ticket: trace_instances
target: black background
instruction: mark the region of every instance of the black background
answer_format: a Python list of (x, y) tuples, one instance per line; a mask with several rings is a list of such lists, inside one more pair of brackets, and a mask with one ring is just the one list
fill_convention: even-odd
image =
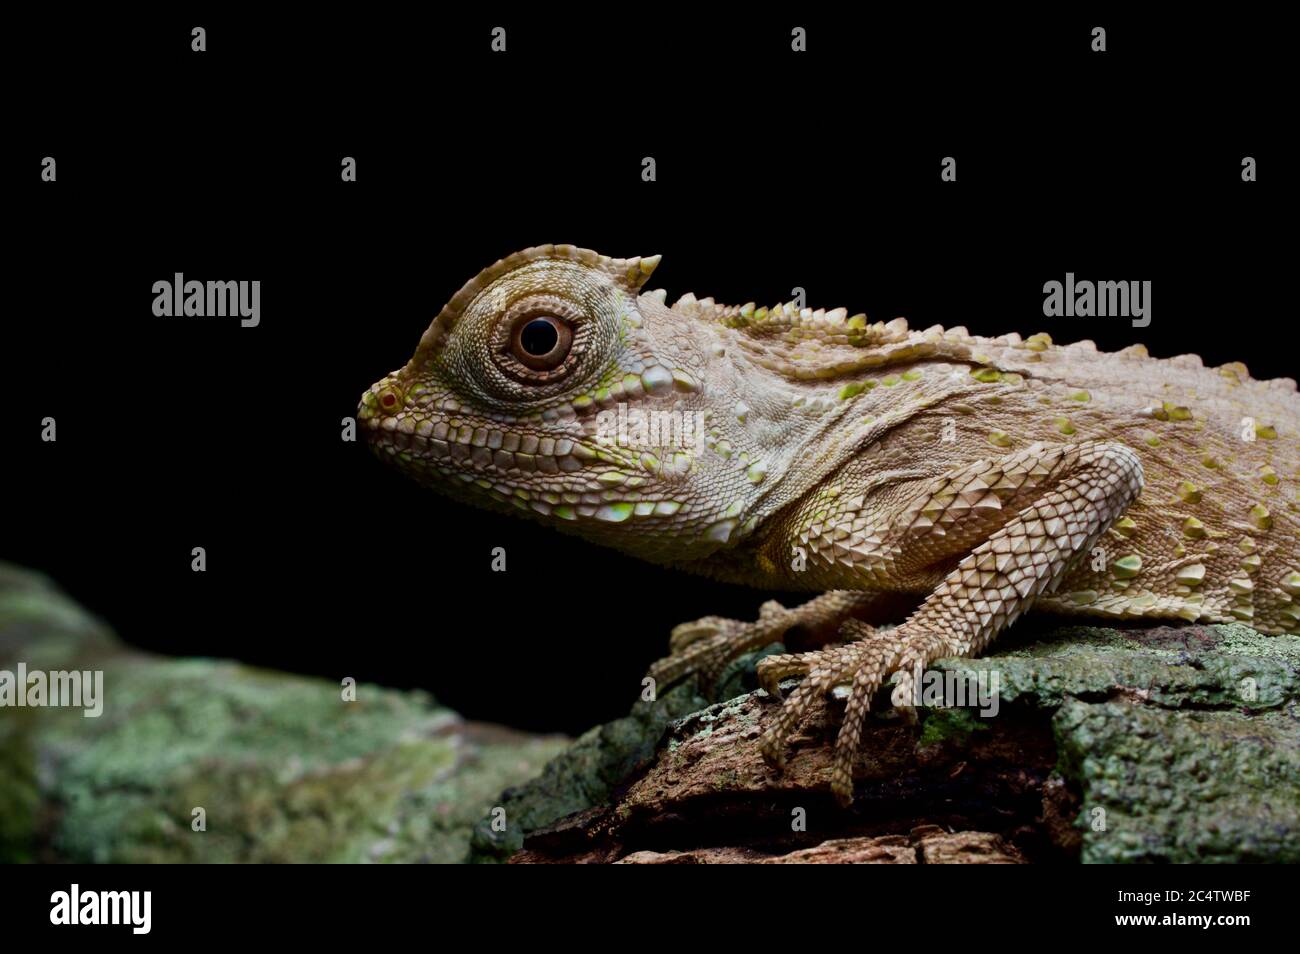
[[(535, 525), (455, 506), (407, 481), (338, 435), (365, 386), (405, 362), (441, 304), (485, 265), (526, 245), (565, 241), (616, 256), (664, 254), (652, 285), (731, 302), (778, 303), (802, 285), (811, 305), (989, 333), (1049, 331), (1057, 342), (1089, 337), (1107, 351), (1141, 340), (1159, 357), (1196, 351), (1211, 365), (1243, 359), (1256, 377), (1294, 376), (1294, 304), (1283, 300), (1295, 206), (1283, 206), (1279, 135), (1295, 119), (1281, 99), (1282, 29), (1256, 17), (1142, 23), (1101, 9), (1063, 16), (925, 11), (913, 18), (804, 9), (726, 13), (606, 6), (539, 13), (426, 11), (388, 19), (305, 13), (293, 23), (192, 12), (155, 18), (63, 17), (12, 24), (5, 184), (9, 267), (0, 372), (0, 432), (5, 492), (0, 557), (46, 571), (132, 643), (161, 652), (235, 657), (278, 668), (427, 689), (466, 716), (571, 733), (626, 711), (673, 624), (711, 613), (751, 617), (766, 594), (649, 566)], [(1121, 319), (1044, 319), (1041, 286), (1070, 270), (1082, 278), (1152, 281), (1153, 324), (1138, 330)], [(154, 318), (151, 284), (179, 272), (199, 280), (262, 280), (262, 325), (246, 330), (234, 319)], [(491, 26), (508, 28), (508, 53), (489, 52)], [(1108, 27), (1108, 53), (1089, 51), (1091, 26)], [(793, 25), (808, 27), (808, 53), (789, 52)], [(341, 157), (356, 157), (359, 182), (340, 182)], [(957, 157), (958, 182), (940, 182), (940, 159)], [(1244, 155), (1258, 159), (1260, 182), (1240, 181)], [(190, 572), (191, 547), (207, 548), (208, 572)], [(190, 52), (193, 25), (207, 27), (207, 53)], [(58, 182), (39, 181), (44, 155), (57, 157)], [(58, 443), (40, 442), (43, 417), (57, 418)], [(494, 546), (507, 548), (509, 572), (490, 572)], [(656, 158), (658, 182), (641, 181), (641, 157)]]

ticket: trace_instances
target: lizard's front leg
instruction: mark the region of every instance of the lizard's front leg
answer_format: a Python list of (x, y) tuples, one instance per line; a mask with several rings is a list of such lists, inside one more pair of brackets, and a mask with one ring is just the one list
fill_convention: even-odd
[(945, 552), (945, 541), (960, 541), (966, 554), (914, 613), (896, 629), (868, 634), (858, 642), (820, 652), (808, 676), (767, 729), (761, 742), (765, 756), (778, 767), (782, 763), (786, 737), (817, 696), (839, 684), (851, 682), (847, 711), (837, 739), (831, 789), (842, 805), (852, 801), (852, 763), (872, 695), (891, 674), (895, 677), (892, 704), (910, 711), (916, 680), (924, 667), (940, 657), (976, 654), (1045, 592), (1051, 592), (1063, 578), (1073, 558), (1086, 551), (1140, 493), (1143, 477), (1138, 455), (1120, 443), (1089, 443), (1051, 447), (1038, 445), (1014, 456), (974, 464), (941, 478), (893, 518), (890, 531), (904, 549), (934, 555)]

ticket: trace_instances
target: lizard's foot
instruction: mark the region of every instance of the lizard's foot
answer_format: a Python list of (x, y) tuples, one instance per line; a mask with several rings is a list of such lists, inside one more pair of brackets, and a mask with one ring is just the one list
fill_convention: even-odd
[(912, 719), (915, 677), (927, 663), (950, 653), (941, 639), (909, 631), (905, 624), (890, 632), (876, 631), (854, 620), (846, 623), (841, 633), (857, 642), (800, 655), (769, 657), (758, 664), (760, 677), (765, 689), (782, 678), (805, 673), (805, 678), (785, 702), (763, 734), (760, 747), (765, 759), (777, 769), (784, 768), (787, 739), (793, 730), (818, 700), (846, 683), (849, 687), (845, 713), (835, 744), (831, 778), (831, 791), (840, 804), (847, 807), (853, 800), (852, 764), (858, 751), (863, 725), (874, 695), (891, 674), (896, 682), (890, 701)]
[[(780, 702), (784, 697), (779, 684), (786, 679), (806, 676), (815, 669), (827, 665), (836, 666), (836, 651), (846, 647), (832, 647), (827, 649), (793, 654), (771, 655), (759, 660), (756, 666), (756, 674), (760, 687)], [(857, 641), (873, 636), (876, 631), (873, 627), (856, 620), (848, 620), (840, 629), (840, 636), (849, 641)]]
[[(757, 621), (748, 622), (711, 616), (675, 627), (670, 638), (671, 655), (653, 664), (648, 673), (660, 686), (675, 681), (693, 673), (699, 673), (706, 690), (714, 684), (727, 665), (743, 654), (783, 640), (791, 629), (798, 627), (822, 642), (833, 637), (842, 622), (855, 610), (866, 604), (871, 595), (848, 591), (834, 591), (822, 595), (800, 606), (788, 609), (775, 601), (764, 602)], [(795, 667), (789, 674), (800, 674), (806, 670)]]
[(648, 674), (660, 685), (671, 683), (693, 673), (699, 673), (706, 688), (714, 683), (728, 663), (747, 652), (780, 640), (793, 621), (789, 618), (791, 611), (770, 600), (760, 609), (760, 618), (753, 623), (715, 616), (710, 616), (679, 625), (673, 629), (670, 639), (670, 655), (653, 663)]
[(815, 652), (786, 656), (770, 657), (759, 664), (759, 678), (765, 689), (779, 699), (780, 695), (776, 682), (791, 675), (805, 674), (805, 678), (786, 700), (762, 736), (760, 747), (765, 759), (777, 769), (784, 768), (786, 741), (790, 733), (818, 699), (832, 692), (836, 686), (851, 683), (850, 700), (855, 712), (864, 696), (869, 704), (870, 693), (880, 685), (880, 672), (872, 685), (871, 672), (880, 668), (878, 637), (873, 629), (852, 620), (842, 627), (842, 635), (857, 641)]

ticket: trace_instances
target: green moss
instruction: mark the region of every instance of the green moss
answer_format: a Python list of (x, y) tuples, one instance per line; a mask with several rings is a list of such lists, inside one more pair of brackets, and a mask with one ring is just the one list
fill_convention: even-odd
[[(39, 577), (0, 566), (0, 659), (22, 658), (35, 668), (95, 667), (104, 669), (104, 714), (90, 720), (74, 709), (21, 709), (0, 718), (0, 861), (143, 862), (461, 861), (467, 855), (471, 826), (490, 811), (500, 790), (536, 774), (568, 741), (476, 729), (420, 692), (400, 692), (367, 685), (356, 686), (356, 702), (344, 702), (339, 684), (206, 659), (172, 659), (132, 653)], [(206, 831), (192, 830), (196, 807), (206, 814)]]
[(1053, 710), (1069, 698), (1101, 699), (1120, 691), (1139, 694), (1152, 704), (1173, 707), (1239, 706), (1268, 710), (1300, 695), (1300, 638), (1263, 636), (1240, 624), (1221, 625), (1118, 629), (1107, 627), (1067, 626), (1048, 631), (1038, 639), (1024, 639), (1032, 630), (1006, 637), (1009, 644), (978, 660), (951, 659), (938, 661), (933, 668), (962, 670), (974, 673), (982, 669), (997, 669), (1002, 701)]
[(1121, 702), (1087, 703), (1073, 700), (1063, 705), (1053, 720), (1063, 774), (1082, 795), (1082, 810), (1076, 825), (1083, 834), (1084, 862), (1300, 862), (1300, 725), (1295, 712), (1178, 711)]
[(41, 800), (36, 774), (35, 753), (26, 744), (19, 718), (6, 711), (5, 718), (0, 719), (0, 794), (0, 863), (32, 862), (37, 840), (37, 821)]
[(975, 710), (967, 707), (935, 708), (927, 708), (918, 710), (922, 720), (922, 729), (917, 745), (922, 748), (943, 744), (966, 745), (971, 735), (977, 731), (988, 731), (988, 726), (980, 720)]

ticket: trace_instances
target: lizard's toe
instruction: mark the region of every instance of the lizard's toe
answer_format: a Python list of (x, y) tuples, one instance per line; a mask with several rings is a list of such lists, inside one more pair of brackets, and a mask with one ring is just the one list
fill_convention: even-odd
[(658, 683), (672, 682), (694, 673), (699, 673), (704, 691), (710, 691), (727, 665), (743, 654), (780, 640), (792, 621), (791, 613), (776, 603), (764, 604), (759, 621), (746, 622), (715, 616), (706, 617), (674, 627), (670, 639), (671, 654), (652, 665), (649, 674)]
[[(865, 718), (870, 709), (872, 697), (881, 686), (887, 674), (900, 664), (900, 643), (892, 637), (882, 638), (873, 631), (867, 637), (852, 643), (794, 656), (770, 657), (759, 664), (760, 678), (765, 688), (802, 670), (808, 673), (803, 681), (773, 716), (760, 741), (760, 750), (768, 763), (779, 769), (784, 767), (788, 737), (817, 699), (845, 689), (846, 703), (844, 718), (836, 739), (831, 775), (831, 790), (837, 801), (846, 808), (853, 799), (853, 762), (859, 750)], [(910, 694), (905, 701), (910, 709)]]
[[(871, 628), (853, 619), (851, 614), (869, 604), (870, 594), (853, 591), (829, 591), (799, 607), (790, 609), (773, 600), (763, 603), (756, 621), (750, 622), (709, 615), (674, 627), (670, 637), (670, 655), (652, 665), (649, 674), (658, 684), (674, 681), (694, 673), (700, 674), (703, 691), (709, 692), (726, 667), (741, 655), (784, 640), (792, 629), (798, 629), (802, 638), (814, 644), (824, 643), (838, 632), (851, 638), (861, 638), (871, 632)], [(795, 675), (806, 675), (809, 666), (800, 665), (777, 677), (775, 681)], [(776, 686), (773, 681), (764, 686)]]
[(778, 771), (783, 771), (785, 767), (787, 738), (792, 730), (811, 707), (815, 697), (808, 680), (798, 686), (790, 696), (786, 698), (763, 733), (759, 743), (760, 751), (766, 763)]
[(908, 633), (901, 628), (902, 639), (898, 644), (899, 654), (894, 662), (893, 687), (891, 694), (891, 705), (910, 723), (915, 723), (917, 718), (915, 709), (917, 702), (919, 684), (927, 665), (935, 659), (955, 653), (942, 637), (932, 633)]
[(909, 723), (914, 724), (917, 720), (915, 709), (915, 688), (916, 684), (912, 671), (907, 669), (900, 669), (894, 673), (894, 687), (891, 693), (890, 700), (892, 707)]
[(786, 679), (806, 676), (822, 655), (819, 651), (799, 654), (787, 654), (766, 656), (756, 664), (756, 676), (760, 687), (779, 702), (785, 698), (778, 683)]
[(797, 665), (809, 669), (806, 678), (785, 701), (772, 718), (760, 741), (760, 750), (768, 763), (779, 769), (784, 767), (786, 743), (790, 734), (819, 697), (829, 695), (837, 685), (853, 678), (869, 648), (864, 643), (856, 643), (786, 658), (789, 662), (774, 664), (768, 674), (769, 678), (783, 669), (792, 669)]
[(670, 635), (670, 653), (675, 654), (683, 652), (690, 646), (702, 640), (719, 636), (734, 631), (738, 622), (715, 616), (708, 616), (700, 619), (680, 624), (674, 627)]
[(711, 667), (712, 661), (724, 653), (728, 642), (728, 637), (722, 634), (700, 637), (680, 651), (658, 660), (649, 667), (648, 675), (661, 685), (669, 684), (696, 672), (703, 672)]
[(882, 653), (873, 649), (863, 652), (849, 689), (844, 717), (836, 740), (832, 770), (831, 787), (833, 795), (842, 807), (848, 807), (853, 799), (853, 762), (859, 750), (862, 731), (866, 716), (870, 709), (872, 698), (883, 682), (884, 672)]

